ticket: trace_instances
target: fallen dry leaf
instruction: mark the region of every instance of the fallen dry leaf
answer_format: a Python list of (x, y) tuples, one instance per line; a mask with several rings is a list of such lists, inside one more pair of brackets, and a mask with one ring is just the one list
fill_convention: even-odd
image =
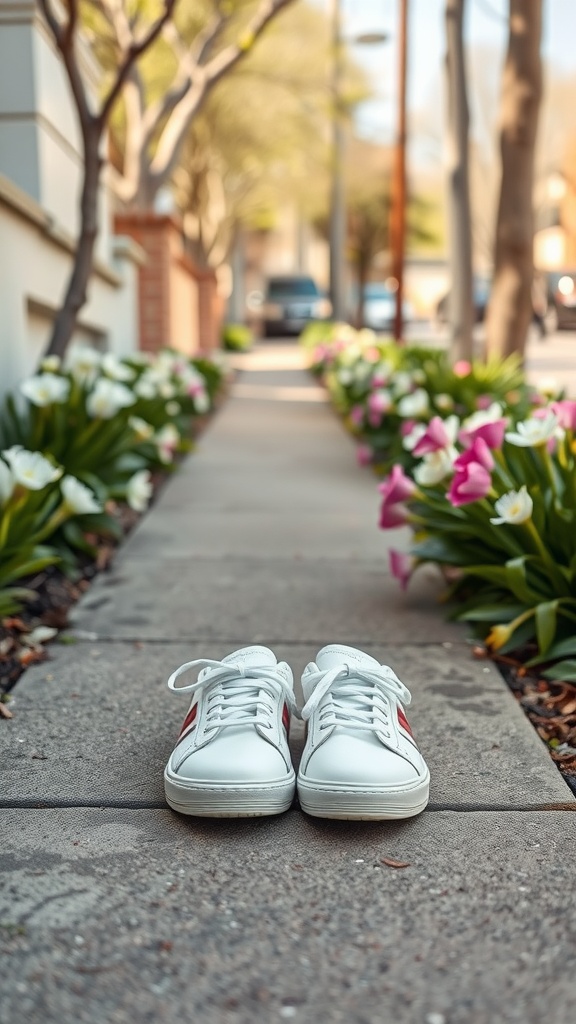
[(394, 868), (398, 869), (405, 868), (411, 866), (410, 862), (399, 861), (388, 857), (383, 857), (385, 858), (380, 858), (380, 862), (385, 865)]

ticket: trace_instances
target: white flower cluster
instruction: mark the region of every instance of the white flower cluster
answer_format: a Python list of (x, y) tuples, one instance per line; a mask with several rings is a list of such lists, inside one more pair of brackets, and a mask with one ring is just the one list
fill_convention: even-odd
[[(61, 478), (63, 473), (62, 468), (55, 465), (39, 452), (28, 451), (18, 444), (1, 452), (0, 465), (0, 504), (7, 504), (17, 487), (30, 491), (40, 491)], [(63, 500), (63, 507), (68, 515), (79, 515), (102, 512), (102, 505), (96, 500), (92, 491), (73, 476), (67, 475), (62, 479), (60, 484)]]

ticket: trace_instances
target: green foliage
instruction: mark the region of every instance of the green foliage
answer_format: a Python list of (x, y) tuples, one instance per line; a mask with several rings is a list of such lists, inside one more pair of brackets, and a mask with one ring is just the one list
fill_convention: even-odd
[(56, 356), (43, 361), (42, 372), (22, 382), (18, 395), (8, 395), (0, 412), (0, 614), (16, 609), (27, 594), (12, 584), (50, 564), (60, 561), (65, 569), (74, 569), (78, 552), (93, 554), (95, 549), (86, 534), (119, 537), (119, 525), (106, 509), (109, 499), (124, 498), (137, 512), (145, 509), (151, 494), (150, 469), (159, 466), (170, 469), (177, 451), (187, 451), (190, 420), (209, 411), (222, 381), (222, 369), (210, 359), (191, 360), (179, 353), (166, 350), (154, 358), (138, 354), (123, 361), (90, 348), (72, 347), (63, 366)]
[(254, 339), (252, 332), (249, 328), (241, 324), (225, 324), (222, 333), (222, 342), (224, 349), (229, 351), (244, 352), (248, 351), (252, 347)]

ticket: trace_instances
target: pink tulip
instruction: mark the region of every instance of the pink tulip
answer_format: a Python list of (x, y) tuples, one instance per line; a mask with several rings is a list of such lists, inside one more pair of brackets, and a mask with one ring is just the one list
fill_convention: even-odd
[(479, 464), (490, 473), (494, 467), (494, 459), (488, 446), (484, 439), (478, 435), (475, 439), (471, 447), (465, 450), (455, 461), (454, 465), (457, 472), (463, 469), (473, 463)]
[(356, 455), (357, 461), (360, 466), (369, 466), (372, 462), (372, 454), (373, 456), (372, 448), (366, 444), (358, 444), (356, 450)]
[(389, 553), (389, 564), (391, 573), (399, 582), (402, 590), (406, 590), (410, 578), (414, 568), (414, 561), (412, 556), (390, 548)]
[(453, 371), (456, 376), (461, 378), (469, 375), (472, 369), (472, 366), (470, 362), (466, 360), (459, 360), (454, 364)]
[(417, 421), (413, 419), (403, 420), (400, 426), (400, 433), (403, 438), (409, 435), (417, 424)]
[(441, 417), (435, 416), (430, 421), (424, 433), (417, 443), (413, 450), (414, 456), (420, 457), (448, 447), (451, 443), (451, 439), (448, 435)]
[(408, 519), (408, 508), (402, 503), (387, 504), (384, 502), (381, 508), (379, 523), (380, 529), (391, 529), (405, 525)]
[(478, 462), (471, 462), (456, 471), (447, 496), (451, 504), (456, 507), (474, 502), (483, 498), (487, 495), (491, 487), (491, 476), (487, 469)]
[(499, 449), (502, 445), (507, 424), (506, 419), (502, 418), (486, 423), (472, 429), (463, 428), (460, 432), (459, 437), (460, 441), (467, 447), (471, 446), (477, 438), (481, 438), (490, 449)]
[(389, 380), (389, 377), (381, 371), (376, 370), (374, 373), (371, 380), (371, 387), (375, 389), (385, 387)]
[(368, 402), (368, 416), (372, 426), (378, 426), (381, 421), (383, 416), (391, 407), (391, 399), (388, 392), (380, 390), (375, 390), (369, 395)]
[(559, 425), (566, 430), (576, 431), (576, 401), (572, 400), (561, 400), (563, 401), (553, 402), (551, 407), (558, 419)]
[(364, 418), (364, 411), (363, 406), (357, 405), (351, 408), (349, 416), (351, 421), (355, 426), (359, 427), (363, 424)]
[(493, 396), (486, 394), (482, 394), (477, 397), (476, 402), (476, 409), (484, 411), (492, 405), (493, 401)]
[(388, 506), (402, 502), (413, 496), (416, 490), (416, 486), (411, 478), (407, 476), (400, 465), (394, 465), (391, 472), (388, 477), (384, 479), (378, 488), (384, 499), (383, 504)]

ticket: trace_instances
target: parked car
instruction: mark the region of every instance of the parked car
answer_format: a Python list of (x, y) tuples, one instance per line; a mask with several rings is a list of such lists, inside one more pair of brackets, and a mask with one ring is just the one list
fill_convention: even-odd
[[(363, 326), (378, 332), (388, 332), (393, 329), (396, 309), (396, 291), (381, 282), (371, 282), (364, 287), (363, 296)], [(411, 321), (414, 317), (414, 311), (410, 302), (404, 299), (402, 305), (403, 322)], [(358, 303), (357, 296), (353, 296), (349, 315), (352, 323), (356, 323), (357, 317), (357, 307)]]
[(310, 322), (329, 319), (331, 312), (331, 305), (312, 277), (301, 275), (271, 276), (267, 282), (262, 307), (263, 333), (265, 337), (299, 334)]
[[(477, 324), (484, 321), (490, 295), (491, 285), (491, 279), (484, 276), (475, 275), (473, 279), (473, 292), (474, 320)], [(439, 323), (448, 323), (449, 312), (450, 292), (448, 291), (439, 301), (436, 308), (436, 315)]]
[(563, 269), (547, 273), (547, 298), (545, 318), (546, 328), (551, 331), (562, 329), (576, 328), (576, 269)]

